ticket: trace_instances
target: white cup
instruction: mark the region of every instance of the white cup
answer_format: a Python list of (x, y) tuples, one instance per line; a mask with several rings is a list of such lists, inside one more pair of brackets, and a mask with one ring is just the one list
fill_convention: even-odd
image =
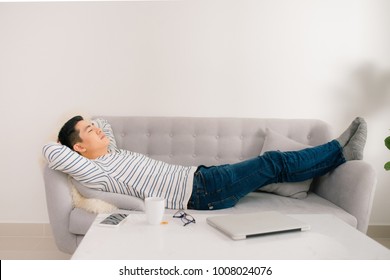
[(161, 223), (165, 209), (165, 199), (160, 197), (147, 197), (149, 198), (145, 198), (145, 209), (148, 223), (152, 225), (157, 225)]

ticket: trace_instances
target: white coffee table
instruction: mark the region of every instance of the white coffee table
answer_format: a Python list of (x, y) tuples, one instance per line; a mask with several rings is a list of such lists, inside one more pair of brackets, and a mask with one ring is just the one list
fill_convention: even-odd
[(155, 226), (148, 225), (144, 213), (131, 212), (127, 222), (117, 228), (108, 228), (97, 225), (106, 215), (99, 215), (72, 257), (72, 259), (136, 259), (140, 260), (159, 259), (182, 259), (186, 260), (201, 259), (266, 259), (270, 260), (287, 259), (337, 259), (390, 259), (390, 251), (386, 248), (332, 215), (323, 214), (303, 215), (290, 215), (311, 225), (311, 230), (302, 232), (294, 232), (264, 236), (249, 238), (245, 240), (235, 241), (207, 224), (206, 218), (213, 214), (187, 211), (196, 218), (196, 223), (184, 227), (180, 219), (174, 219), (171, 214), (166, 214), (164, 218), (169, 223)]

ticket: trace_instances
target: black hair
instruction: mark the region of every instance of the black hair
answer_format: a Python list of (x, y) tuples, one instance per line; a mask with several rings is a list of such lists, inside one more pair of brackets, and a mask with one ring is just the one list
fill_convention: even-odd
[(66, 146), (73, 150), (73, 146), (78, 142), (81, 142), (82, 140), (79, 135), (79, 130), (76, 129), (76, 125), (79, 121), (83, 120), (83, 116), (75, 116), (66, 122), (61, 129), (58, 135), (58, 140), (61, 144)]

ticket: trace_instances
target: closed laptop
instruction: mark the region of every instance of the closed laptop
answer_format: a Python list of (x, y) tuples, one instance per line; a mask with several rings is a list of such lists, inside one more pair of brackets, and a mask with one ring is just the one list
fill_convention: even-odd
[(276, 211), (263, 211), (265, 212), (260, 212), (244, 214), (235, 214), (223, 215), (208, 217), (207, 220), (208, 224), (216, 228), (230, 237), (234, 240), (241, 240), (249, 237), (296, 231), (303, 231), (311, 229), (309, 225), (299, 220)]

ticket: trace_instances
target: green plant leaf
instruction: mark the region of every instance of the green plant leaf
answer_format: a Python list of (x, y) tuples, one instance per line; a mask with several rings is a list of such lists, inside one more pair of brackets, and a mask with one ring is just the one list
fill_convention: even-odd
[(390, 162), (387, 162), (384, 166), (385, 170), (389, 171), (390, 169)]
[(385, 146), (389, 149), (390, 149), (390, 136), (386, 138), (384, 142), (385, 142)]

